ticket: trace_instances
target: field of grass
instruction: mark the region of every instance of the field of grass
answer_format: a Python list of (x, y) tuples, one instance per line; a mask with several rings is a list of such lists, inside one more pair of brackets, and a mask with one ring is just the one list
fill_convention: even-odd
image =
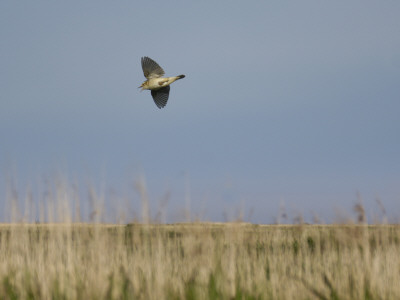
[(188, 224), (160, 225), (40, 224), (0, 224), (0, 299), (400, 299), (400, 227), (392, 225), (254, 225), (242, 223), (192, 223)]

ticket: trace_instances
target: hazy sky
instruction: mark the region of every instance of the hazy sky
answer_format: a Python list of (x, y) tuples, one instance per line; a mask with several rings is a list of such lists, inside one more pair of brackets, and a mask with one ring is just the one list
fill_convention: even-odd
[[(79, 182), (89, 179), (97, 189), (104, 185), (122, 198), (127, 194), (132, 194), (131, 202), (140, 201), (131, 185), (141, 176), (145, 176), (150, 202), (156, 206), (169, 196), (166, 212), (169, 220), (177, 220), (190, 194), (192, 214), (207, 220), (221, 221), (233, 218), (241, 211), (248, 222), (272, 223), (283, 205), (292, 218), (300, 212), (309, 221), (313, 212), (327, 222), (335, 217), (336, 209), (350, 213), (359, 192), (370, 215), (380, 212), (374, 200), (379, 197), (391, 217), (400, 217), (400, 1), (159, 1), (0, 1), (0, 146), (1, 206), (5, 201), (6, 174), (13, 173), (21, 185), (35, 186), (38, 177), (51, 177), (56, 170)], [(173, 84), (167, 106), (161, 110), (156, 107), (148, 91), (141, 92), (136, 88), (145, 80), (140, 65), (141, 56), (149, 56), (163, 66), (167, 76), (185, 74), (186, 78)], [(113, 197), (106, 197), (107, 207), (114, 206)]]

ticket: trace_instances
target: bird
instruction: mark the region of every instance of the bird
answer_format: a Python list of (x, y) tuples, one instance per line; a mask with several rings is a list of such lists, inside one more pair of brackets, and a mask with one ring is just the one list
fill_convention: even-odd
[(146, 56), (141, 58), (141, 63), (144, 75), (147, 80), (142, 83), (138, 88), (141, 88), (141, 91), (146, 90), (151, 90), (151, 95), (156, 105), (159, 109), (163, 108), (167, 103), (169, 96), (170, 88), (170, 84), (180, 79), (185, 78), (185, 75), (181, 75), (170, 77), (162, 77), (165, 73), (163, 69), (156, 62), (150, 58)]

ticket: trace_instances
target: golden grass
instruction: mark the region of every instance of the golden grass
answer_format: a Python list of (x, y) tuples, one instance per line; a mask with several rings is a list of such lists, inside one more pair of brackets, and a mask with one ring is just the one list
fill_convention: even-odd
[[(150, 224), (158, 220), (151, 217), (149, 201), (144, 179), (135, 184), (142, 206), (141, 224), (113, 225), (100, 223), (104, 215), (104, 195), (90, 186), (87, 212), (91, 223), (79, 223), (82, 218), (80, 192), (63, 179), (47, 185), (42, 198), (40, 191), (36, 192), (37, 200), (29, 189), (25, 197), (21, 197), (11, 180), (6, 186), (6, 210), (11, 224), (0, 224), (0, 299), (230, 299), (400, 299), (400, 225), (368, 225), (361, 199), (355, 208), (359, 224), (339, 225), (304, 225), (301, 217), (296, 221), (301, 225), (255, 225), (237, 222), (227, 223), (186, 223), (167, 225)], [(121, 209), (115, 211), (118, 222), (124, 223), (127, 219), (125, 213), (130, 207), (113, 199), (113, 204)], [(33, 225), (34, 220), (47, 223)]]
[(72, 224), (0, 224), (0, 299), (7, 299), (400, 299), (400, 227), (392, 225), (276, 225), (264, 226), (239, 223), (214, 224), (210, 223), (196, 223), (165, 225), (131, 225)]

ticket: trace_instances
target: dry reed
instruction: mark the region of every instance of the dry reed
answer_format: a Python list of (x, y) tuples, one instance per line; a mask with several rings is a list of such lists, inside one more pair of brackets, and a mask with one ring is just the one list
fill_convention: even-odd
[[(168, 225), (152, 224), (149, 219), (148, 204), (144, 203), (145, 223), (134, 223), (126, 225), (108, 225), (100, 223), (101, 218), (92, 212), (94, 223), (75, 223), (76, 216), (65, 202), (72, 194), (61, 192), (66, 188), (62, 186), (54, 193), (50, 193), (46, 211), (55, 214), (57, 223), (33, 224), (22, 220), (17, 223), (0, 225), (0, 299), (400, 299), (400, 227), (395, 225), (367, 225), (364, 218), (358, 218), (361, 224), (343, 225), (255, 225), (237, 222), (227, 223), (185, 223)], [(14, 206), (13, 213), (18, 219), (23, 215)], [(362, 207), (356, 207), (357, 213), (364, 214)], [(138, 191), (147, 197), (142, 185)], [(95, 192), (91, 191), (92, 198), (97, 197)]]

